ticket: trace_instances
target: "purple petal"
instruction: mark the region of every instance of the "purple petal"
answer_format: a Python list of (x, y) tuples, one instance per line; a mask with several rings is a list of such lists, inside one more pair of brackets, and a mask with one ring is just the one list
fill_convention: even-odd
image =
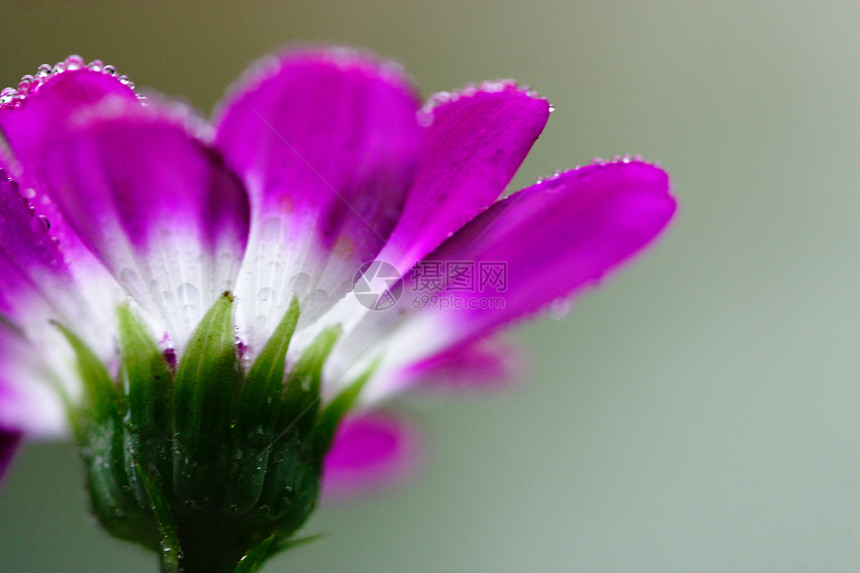
[[(77, 112), (92, 106), (107, 98), (116, 98), (137, 103), (137, 97), (130, 88), (113, 75), (81, 67), (75, 56), (60, 64), (57, 68), (77, 68), (52, 74), (48, 73), (43, 79), (37, 74), (36, 79), (28, 83), (23, 97), (0, 107), (0, 140), (5, 140), (13, 157), (6, 157), (0, 166), (11, 167), (22, 188), (27, 190), (38, 213), (51, 221), (52, 234), (62, 245), (66, 254), (75, 257), (81, 245), (49, 197), (44, 195), (41, 183), (45, 148), (55, 139), (62, 134), (66, 125), (75, 118)], [(0, 156), (7, 155), (0, 150)]]
[(46, 218), (38, 216), (34, 213), (29, 202), (21, 193), (17, 182), (7, 177), (6, 173), (0, 168), (0, 311), (14, 317), (27, 316), (28, 310), (26, 301), (30, 301), (37, 295), (47, 299), (57, 289), (62, 290), (68, 288), (71, 278), (70, 272), (56, 243), (49, 233), (49, 224)]
[[(455, 339), (475, 338), (516, 319), (528, 315), (603, 279), (605, 275), (653, 241), (672, 217), (677, 204), (669, 193), (668, 176), (661, 169), (640, 161), (620, 161), (575, 169), (544, 181), (500, 201), (455, 234), (425, 260), (443, 264), (448, 278), (453, 268), (465, 265), (467, 277), (474, 265), (474, 284), (458, 282), (456, 291), (451, 283), (440, 295), (448, 300), (447, 307), (438, 313), (443, 321), (449, 321)], [(414, 295), (419, 278), (414, 274), (406, 280)], [(481, 276), (488, 269), (494, 269), (502, 274)]]
[(56, 238), (52, 236), (53, 227), (45, 216), (36, 214), (30, 201), (20, 191), (19, 185), (0, 169), (0, 313), (16, 321), (32, 340), (41, 341), (59, 333), (48, 321), (57, 320), (74, 327), (77, 332), (99, 356), (106, 357), (112, 354), (115, 343), (110, 333), (115, 307), (123, 297), (114, 281), (83, 247), (74, 260), (74, 269), (68, 264)]
[(409, 365), (400, 374), (396, 385), (417, 389), (449, 391), (454, 392), (495, 390), (523, 381), (524, 367), (524, 359), (514, 345), (495, 339), (481, 339), (468, 344), (455, 346), (416, 363)]
[(249, 202), (241, 184), (216, 153), (191, 135), (181, 120), (167, 117), (152, 106), (144, 108), (115, 101), (106, 102), (51, 146), (45, 155), (52, 168), (45, 176), (50, 193), (85, 244), (100, 259), (125, 289), (147, 308), (163, 318), (178, 347), (221, 292), (232, 289), (245, 248), (249, 223)]
[(403, 275), (420, 259), (435, 248), (454, 232), (497, 199), (512, 178), (546, 124), (550, 111), (548, 102), (509, 83), (483, 84), (480, 88), (470, 88), (459, 94), (440, 94), (430, 100), (439, 102), (425, 112), (424, 119), (430, 121), (417, 171), (402, 215), (388, 242), (378, 258), (393, 264)]
[(414, 431), (395, 418), (377, 413), (348, 418), (342, 422), (333, 446), (325, 458), (323, 485), (324, 498), (330, 499), (370, 492), (379, 488), (399, 482), (411, 476), (417, 468), (418, 454), (417, 436)]
[[(363, 394), (366, 401), (376, 401), (404, 387), (403, 369), (430, 356), (487, 338), (497, 328), (529, 315), (602, 279), (606, 274), (649, 244), (669, 222), (676, 208), (665, 172), (644, 162), (621, 162), (579, 168), (546, 180), (498, 202), (474, 219), (428, 256), (404, 279), (403, 295), (395, 307), (387, 311), (368, 313), (340, 344), (327, 365), (328, 373), (346, 372), (344, 380), (356, 375), (384, 350), (383, 363)], [(441, 273), (442, 282), (426, 281), (429, 269)]]
[(2, 479), (11, 462), (15, 452), (20, 444), (21, 436), (21, 432), (8, 430), (0, 427), (0, 479)]
[(54, 384), (59, 381), (74, 400), (78, 393), (68, 384), (61, 374), (74, 375), (70, 372), (59, 373), (50, 371), (51, 365), (68, 363), (69, 357), (55, 352), (59, 345), (38, 348), (24, 338), (20, 330), (0, 315), (0, 401), (0, 427), (12, 431), (19, 431), (31, 437), (64, 436), (67, 429), (66, 408)]
[(419, 104), (409, 84), (395, 67), (344, 49), (290, 54), (245, 82), (238, 94), (225, 105), (218, 127), (217, 144), (246, 183), (252, 202), (253, 228), (239, 301), (245, 305), (238, 318), (247, 327), (252, 325), (262, 339), (273, 329), (294, 292), (300, 297), (303, 324), (313, 320), (351, 289), (357, 269), (377, 254), (397, 222), (415, 165), (422, 132), (415, 116)]

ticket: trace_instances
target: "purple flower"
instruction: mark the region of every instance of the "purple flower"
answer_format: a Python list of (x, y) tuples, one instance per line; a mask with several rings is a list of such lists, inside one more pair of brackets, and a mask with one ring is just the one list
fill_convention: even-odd
[(74, 333), (115, 379), (121, 379), (117, 307), (129, 308), (158, 338), (165, 358), (181, 361), (194, 330), (225, 290), (235, 295), (236, 348), (244, 370), (259, 356), (295, 297), (301, 312), (286, 362), (293, 365), (320, 333), (335, 325), (343, 331), (323, 370), (323, 400), (328, 402), (364, 371), (374, 372), (360, 392), (358, 412), (343, 427), (326, 461), (326, 478), (334, 490), (362, 485), (378, 471), (403, 469), (397, 460), (414, 460), (414, 444), (396, 419), (361, 413), (397, 392), (430, 384), (452, 388), (482, 384), (505, 373), (510, 356), (494, 339), (500, 329), (584, 290), (649, 244), (667, 224), (676, 209), (664, 171), (637, 159), (623, 158), (563, 172), (503, 199), (498, 199), (542, 130), (551, 110), (547, 101), (507, 80), (434, 96), (423, 107), (400, 68), (348, 49), (294, 51), (261, 63), (235, 86), (208, 125), (180, 105), (138, 97), (131, 83), (111, 67), (73, 57), (23, 78), (19, 87), (0, 92), (0, 362), (0, 473), (20, 437), (59, 436), (67, 432), (67, 404), (79, 404), (86, 393), (78, 368), (80, 360), (59, 325)]

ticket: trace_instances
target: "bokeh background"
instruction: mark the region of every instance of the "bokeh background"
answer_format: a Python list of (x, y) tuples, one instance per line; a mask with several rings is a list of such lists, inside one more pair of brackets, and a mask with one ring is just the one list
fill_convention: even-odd
[[(638, 153), (668, 168), (681, 203), (680, 217), (663, 242), (599, 291), (581, 297), (568, 317), (524, 324), (515, 334), (532, 360), (519, 387), (500, 394), (403, 400), (397, 406), (423, 430), (427, 454), (423, 469), (413, 481), (371, 499), (324, 507), (307, 528), (331, 533), (323, 541), (277, 558), (269, 572), (762, 571), (860, 571), (860, 177), (860, 4), (819, 2), (387, 2), (359, 2), (1, 2), (0, 7), (0, 84), (9, 86), (44, 62), (54, 63), (72, 52), (113, 64), (140, 85), (186, 99), (206, 114), (246, 65), (265, 53), (295, 41), (357, 44), (404, 63), (425, 95), (485, 79), (512, 77), (537, 89), (556, 105), (549, 125), (511, 187), (527, 185), (540, 175), (613, 154)], [(23, 451), (0, 495), (0, 570), (15, 573), (154, 572), (155, 560), (139, 549), (107, 539), (86, 515), (78, 461), (69, 445), (32, 445)]]

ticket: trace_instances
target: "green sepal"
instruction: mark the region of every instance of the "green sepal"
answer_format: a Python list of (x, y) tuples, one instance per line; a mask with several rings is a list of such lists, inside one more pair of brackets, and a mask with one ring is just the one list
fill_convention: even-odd
[(265, 539), (241, 559), (234, 573), (256, 573), (268, 558), (271, 555), (270, 548), (275, 540), (274, 534)]
[(148, 472), (153, 472), (162, 480), (170, 481), (172, 470), (171, 438), (172, 434), (172, 374), (162, 352), (148, 328), (139, 320), (127, 306), (123, 305), (118, 308), (120, 342), (122, 361), (120, 377), (127, 394), (128, 411), (125, 435), (127, 452), (127, 472), (135, 488), (135, 492), (139, 502), (144, 504), (149, 497), (132, 464), (139, 464)]
[(94, 422), (99, 423), (104, 421), (121, 410), (122, 395), (102, 363), (82, 340), (69, 329), (58, 322), (53, 323), (60, 330), (71, 346), (76, 355), (79, 374), (84, 386), (84, 404), (82, 410), (78, 415), (85, 416)]
[(298, 300), (294, 296), (289, 307), (272, 336), (249, 370), (239, 397), (235, 415), (233, 459), (224, 502), (234, 513), (241, 514), (251, 509), (258, 500), (264, 484), (271, 446), (278, 433), (277, 425), (284, 388), (286, 354), (300, 314)]
[(153, 481), (139, 463), (135, 463), (134, 466), (137, 477), (142, 483), (148, 497), (149, 503), (156, 521), (160, 537), (160, 560), (162, 567), (162, 573), (179, 573), (179, 562), (182, 552), (176, 528), (168, 501), (166, 500), (158, 486)]
[(293, 366), (288, 375), (280, 419), (284, 422), (283, 426), (297, 432), (305, 436), (313, 424), (320, 405), (320, 388), (322, 376), (322, 367), (330, 354), (341, 333), (341, 327), (335, 326), (324, 330), (318, 335)]
[(318, 495), (321, 464), (310, 458), (310, 434), (314, 426), (321, 402), (320, 389), (323, 366), (340, 334), (340, 327), (332, 327), (319, 334), (292, 367), (288, 375), (278, 422), (279, 433), (270, 444), (270, 465), (258, 505), (267, 508), (272, 515), (285, 520), (283, 528), (289, 530), (298, 527), (314, 509)]
[(230, 456), (229, 449), (230, 426), (233, 403), (242, 378), (236, 353), (232, 313), (233, 296), (225, 292), (206, 314), (191, 336), (184, 350), (178, 366), (174, 387), (173, 427), (174, 431), (173, 466), (174, 494), (189, 507), (207, 506), (216, 495), (221, 494), (229, 471)]
[(353, 406), (361, 391), (378, 366), (380, 360), (376, 360), (355, 380), (338, 394), (320, 413), (311, 439), (315, 455), (323, 458), (330, 448), (336, 434), (339, 425), (345, 415)]

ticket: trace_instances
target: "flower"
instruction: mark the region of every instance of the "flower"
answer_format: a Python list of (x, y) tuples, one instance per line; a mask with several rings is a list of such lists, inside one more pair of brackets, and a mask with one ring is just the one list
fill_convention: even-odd
[[(494, 337), (504, 327), (584, 290), (649, 244), (668, 223), (676, 209), (664, 171), (628, 156), (557, 174), (497, 201), (540, 133), (551, 111), (548, 101), (510, 81), (487, 83), (432, 97), (423, 108), (400, 68), (353, 50), (330, 48), (292, 51), (257, 65), (234, 87), (209, 125), (181, 105), (138, 96), (130, 82), (112, 67), (73, 56), (0, 93), (0, 471), (21, 436), (63, 435), (70, 419), (88, 465), (95, 512), (112, 534), (141, 541), (140, 522), (161, 533), (160, 546), (173, 547), (164, 531), (186, 531), (193, 511), (280, 512), (261, 502), (273, 477), (327, 454), (326, 479), (335, 486), (361, 483), (377, 469), (398, 467), (391, 460), (414, 453), (396, 420), (363, 413), (393, 394), (442, 379), (447, 388), (484, 381), (506, 371), (507, 356)], [(273, 443), (304, 424), (293, 466), (274, 459)], [(308, 486), (301, 511), (283, 508), (294, 533), (316, 501), (316, 487)], [(278, 487), (300, 488), (319, 477), (320, 466), (300, 479), (291, 474)], [(273, 542), (257, 528), (245, 543), (286, 543), (286, 532)], [(258, 428), (263, 437), (244, 450), (245, 431)], [(354, 412), (338, 436), (334, 431), (346, 410)]]

